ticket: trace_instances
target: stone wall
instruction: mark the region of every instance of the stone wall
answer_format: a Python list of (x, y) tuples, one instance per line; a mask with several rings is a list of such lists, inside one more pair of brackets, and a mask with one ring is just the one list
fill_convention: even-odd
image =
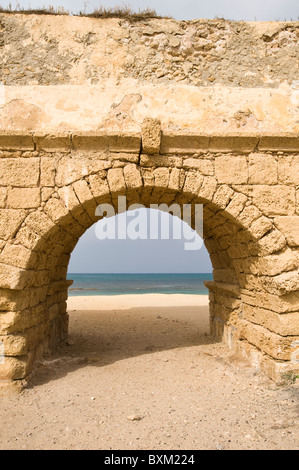
[(67, 336), (68, 318), (66, 306), (68, 283), (66, 276), (70, 255), (79, 239), (98, 219), (95, 214), (97, 205), (107, 201), (116, 207), (118, 195), (126, 196), (128, 204), (199, 203), (204, 204), (204, 240), (212, 260), (214, 281), (207, 283), (210, 293), (211, 333), (233, 350), (250, 358), (252, 364), (277, 381), (286, 374), (299, 373), (299, 140), (298, 23), (254, 23), (211, 21), (176, 22), (172, 20), (154, 20), (132, 23), (121, 20), (98, 20), (86, 18), (25, 16), (1, 14), (0, 19), (0, 45), (2, 85), (0, 91), (0, 336), (5, 352), (5, 363), (0, 365), (1, 386), (3, 390), (20, 389), (39, 358)]
[(3, 83), (10, 86), (21, 85), (45, 85), (82, 84), (101, 85), (104, 80), (110, 79), (132, 78), (153, 83), (174, 83), (201, 86), (213, 86), (217, 84), (225, 86), (244, 87), (277, 87), (284, 81), (291, 84), (298, 75), (299, 69), (298, 63), (299, 55), (298, 47), (299, 33), (298, 22), (241, 22), (221, 20), (209, 20), (177, 21), (169, 19), (152, 19), (134, 22), (118, 19), (103, 20), (99, 19), (58, 16), (18, 15), (10, 15), (0, 14), (0, 48)]
[[(159, 121), (147, 119), (142, 126), (143, 138), (139, 135), (73, 135), (69, 137), (45, 138), (3, 135), (0, 139), (2, 149), (0, 154), (1, 182), (0, 237), (1, 328), (0, 338), (5, 347), (6, 361), (1, 370), (2, 383), (18, 386), (30, 372), (36, 359), (67, 335), (68, 316), (66, 310), (67, 288), (66, 274), (70, 255), (80, 236), (96, 221), (95, 210), (98, 204), (108, 201), (116, 206), (118, 195), (126, 195), (128, 204), (141, 203), (145, 205), (165, 203), (204, 203), (204, 239), (213, 264), (214, 281), (206, 283), (210, 291), (211, 332), (216, 337), (225, 341), (229, 347), (251, 358), (254, 364), (265, 371), (276, 380), (288, 371), (298, 371), (299, 332), (298, 234), (299, 212), (298, 190), (299, 154), (293, 150), (295, 143), (293, 138), (284, 140), (284, 150), (274, 151), (265, 150), (263, 139), (214, 136), (215, 141), (202, 136), (176, 136), (161, 133)], [(160, 153), (160, 149), (167, 147), (169, 152)]]

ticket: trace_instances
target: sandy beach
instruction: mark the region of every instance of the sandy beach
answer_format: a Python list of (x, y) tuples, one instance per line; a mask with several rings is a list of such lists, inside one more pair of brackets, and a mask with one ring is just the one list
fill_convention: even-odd
[(70, 297), (68, 303), (70, 318), (70, 338), (39, 365), (30, 379), (26, 390), (17, 397), (0, 399), (0, 449), (102, 449), (106, 450), (149, 449), (153, 450), (224, 449), (299, 449), (298, 403), (298, 385), (280, 388), (232, 355), (223, 344), (215, 342), (209, 335), (208, 296), (144, 294), (140, 295), (84, 297)]

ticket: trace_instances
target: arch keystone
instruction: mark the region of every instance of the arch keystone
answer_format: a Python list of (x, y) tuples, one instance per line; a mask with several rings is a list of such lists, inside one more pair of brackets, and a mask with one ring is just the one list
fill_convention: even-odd
[(162, 133), (161, 126), (161, 122), (159, 119), (149, 118), (145, 118), (142, 124), (142, 149), (144, 153), (153, 154), (159, 154), (160, 152)]

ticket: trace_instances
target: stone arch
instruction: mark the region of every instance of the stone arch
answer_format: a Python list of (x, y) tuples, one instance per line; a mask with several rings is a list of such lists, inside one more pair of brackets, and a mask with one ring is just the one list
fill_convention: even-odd
[(202, 171), (173, 166), (143, 166), (137, 163), (123, 162), (114, 168), (109, 165), (79, 174), (68, 166), (68, 171), (58, 177), (49, 197), (35, 210), (26, 213), (13, 237), (5, 246), (0, 256), (0, 260), (6, 267), (6, 280), (2, 282), (1, 333), (4, 343), (7, 359), (2, 378), (18, 388), (30, 372), (39, 356), (67, 337), (68, 321), (66, 304), (69, 282), (66, 277), (70, 255), (79, 239), (88, 228), (97, 221), (96, 208), (99, 204), (109, 203), (116, 207), (117, 196), (126, 196), (128, 206), (134, 203), (140, 203), (147, 207), (151, 204), (204, 204), (204, 238), (214, 268), (214, 281), (206, 283), (210, 293), (211, 333), (217, 338), (225, 341), (230, 348), (250, 357), (273, 378), (290, 367), (298, 332), (295, 314), (298, 298), (293, 292), (292, 281), (296, 272), (298, 258), (271, 218), (265, 216), (248, 195), (234, 189), (232, 185), (219, 183), (216, 177), (207, 175)]

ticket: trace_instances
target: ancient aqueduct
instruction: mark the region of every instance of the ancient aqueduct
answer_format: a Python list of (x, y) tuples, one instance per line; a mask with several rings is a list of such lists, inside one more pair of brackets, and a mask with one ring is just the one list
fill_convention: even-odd
[(168, 19), (155, 19), (132, 22), (122, 19), (103, 20), (77, 17), (0, 14), (0, 46), (1, 66), (0, 111), (0, 340), (4, 346), (5, 360), (0, 366), (1, 394), (20, 389), (40, 357), (67, 336), (68, 320), (66, 305), (68, 283), (66, 276), (70, 255), (80, 237), (96, 221), (95, 210), (98, 204), (105, 202), (115, 203), (118, 195), (126, 195), (129, 203), (204, 203), (204, 239), (214, 267), (214, 281), (208, 283), (210, 294), (211, 333), (275, 380), (286, 374), (299, 373), (299, 94), (299, 22), (248, 23), (219, 20), (180, 22)]

